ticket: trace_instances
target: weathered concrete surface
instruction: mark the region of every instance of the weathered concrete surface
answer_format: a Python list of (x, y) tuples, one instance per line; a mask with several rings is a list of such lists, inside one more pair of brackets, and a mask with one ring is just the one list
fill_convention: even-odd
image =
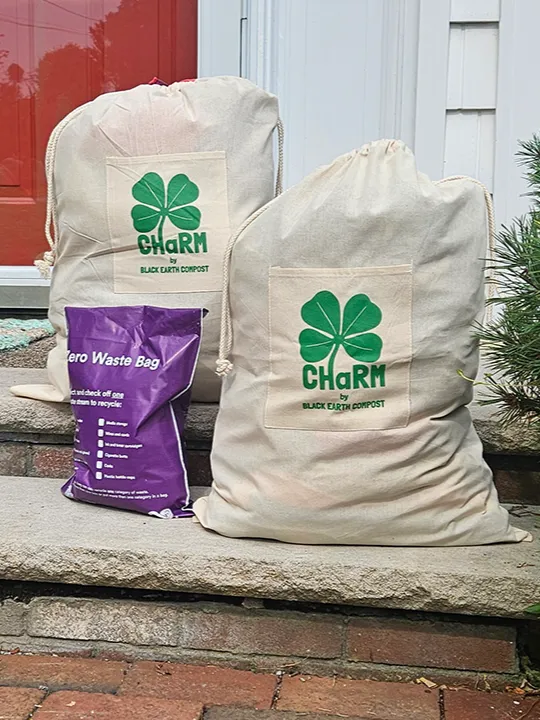
[[(68, 404), (45, 403), (12, 396), (8, 387), (17, 384), (40, 384), (48, 382), (45, 370), (25, 368), (0, 368), (0, 433), (24, 433), (68, 436), (74, 433), (74, 421)], [(536, 431), (525, 424), (516, 423), (507, 429), (500, 426), (493, 408), (480, 406), (474, 403), (470, 408), (476, 428), (484, 444), (486, 453), (529, 454), (540, 454), (540, 430)], [(211, 443), (218, 408), (216, 404), (193, 403), (190, 409), (186, 430), (186, 441), (191, 449), (209, 449)]]
[(523, 422), (515, 422), (508, 426), (502, 426), (498, 418), (496, 409), (492, 406), (483, 406), (473, 403), (470, 407), (475, 427), (483, 443), (485, 453), (494, 453), (536, 455), (540, 454), (540, 426), (535, 427)]
[(7, 599), (0, 603), (0, 635), (18, 635), (24, 633), (26, 609), (24, 604), (10, 599)]
[(49, 351), (56, 345), (56, 339), (55, 336), (46, 338), (31, 343), (28, 347), (19, 349), (0, 352), (0, 367), (21, 368), (45, 368)]
[[(533, 543), (465, 548), (406, 548), (295, 546), (266, 541), (229, 539), (208, 532), (190, 520), (166, 521), (70, 501), (60, 495), (61, 480), (0, 477), (0, 577), (6, 579), (169, 590), (213, 594), (282, 599), (497, 616), (519, 616), (525, 607), (540, 599), (540, 544), (537, 536)], [(533, 531), (538, 515), (528, 514), (514, 522)]]
[[(54, 435), (69, 436), (73, 435), (75, 425), (69, 404), (61, 403), (47, 403), (13, 396), (8, 389), (13, 385), (48, 383), (46, 371), (26, 368), (0, 368), (0, 433)], [(193, 403), (190, 408), (185, 435), (188, 446), (193, 449), (208, 449), (211, 444), (217, 411), (217, 404)]]
[(40, 637), (55, 637), (78, 640), (97, 640), (109, 642), (122, 642), (137, 645), (157, 645), (174, 646), (179, 644), (182, 627), (182, 612), (172, 604), (156, 603), (141, 603), (117, 600), (113, 601), (99, 601), (75, 598), (36, 598), (29, 603), (27, 630), (29, 635)]
[(10, 386), (20, 384), (40, 384), (47, 383), (47, 372), (41, 369), (15, 368), (0, 368), (0, 432), (57, 435), (69, 436), (73, 434), (75, 425), (69, 404), (47, 403), (13, 396), (9, 391)]

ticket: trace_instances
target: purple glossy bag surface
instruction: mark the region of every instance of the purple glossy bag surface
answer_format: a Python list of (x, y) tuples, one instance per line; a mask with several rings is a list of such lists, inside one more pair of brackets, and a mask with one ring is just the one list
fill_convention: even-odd
[(61, 490), (67, 497), (91, 503), (139, 512), (163, 518), (184, 517), (192, 515), (182, 438), (200, 344), (203, 309), (169, 309), (146, 306), (129, 307), (66, 308), (68, 331), (68, 365), (71, 388), (71, 403), (76, 421), (74, 456), (75, 472)]

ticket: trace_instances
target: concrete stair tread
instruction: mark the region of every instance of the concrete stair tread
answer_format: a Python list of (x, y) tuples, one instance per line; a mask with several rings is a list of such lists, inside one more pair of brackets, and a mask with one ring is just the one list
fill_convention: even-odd
[[(67, 404), (48, 403), (15, 397), (9, 391), (9, 386), (23, 384), (41, 384), (47, 382), (46, 370), (25, 368), (8, 368), (0, 367), (0, 434), (18, 433), (67, 436), (72, 436), (74, 429), (74, 423), (70, 408)], [(473, 403), (470, 407), (475, 425), (487, 453), (526, 454), (540, 454), (540, 434), (525, 424), (516, 423), (509, 427), (503, 427), (499, 424), (495, 409)], [(190, 448), (210, 449), (218, 406), (215, 404), (193, 403), (190, 409), (186, 430), (186, 440)]]
[[(402, 548), (288, 545), (269, 541), (229, 539), (207, 531), (191, 520), (163, 521), (140, 515), (69, 501), (60, 494), (60, 480), (10, 477), (0, 477), (0, 575), (3, 579), (164, 590), (197, 593), (346, 604), (491, 616), (519, 616), (527, 606), (540, 600), (540, 543), (537, 536), (532, 543), (462, 548)], [(512, 522), (532, 531), (539, 517), (535, 510), (523, 511)]]
[[(69, 403), (49, 403), (13, 396), (8, 389), (13, 385), (36, 384), (48, 383), (46, 370), (23, 368), (0, 368), (0, 434), (23, 434), (72, 437), (75, 426)], [(217, 411), (217, 404), (192, 403), (186, 428), (186, 440), (192, 448), (210, 448)]]

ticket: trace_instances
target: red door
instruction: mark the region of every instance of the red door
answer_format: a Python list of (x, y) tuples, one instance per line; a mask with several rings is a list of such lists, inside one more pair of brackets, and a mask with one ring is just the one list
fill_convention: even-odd
[(28, 265), (47, 248), (43, 230), (45, 215), (46, 190), (43, 161), (48, 137), (54, 126), (71, 110), (104, 92), (123, 89), (147, 82), (156, 76), (167, 83), (196, 76), (197, 60), (197, 0), (0, 0), (0, 235), (2, 242), (0, 265)]

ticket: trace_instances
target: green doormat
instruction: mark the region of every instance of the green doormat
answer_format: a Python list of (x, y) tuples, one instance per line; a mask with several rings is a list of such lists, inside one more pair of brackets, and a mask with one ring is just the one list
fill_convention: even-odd
[(33, 319), (29, 320), (7, 319), (0, 319), (0, 352), (19, 349), (28, 347), (31, 343), (44, 338), (54, 335), (54, 329), (48, 320), (43, 320)]

